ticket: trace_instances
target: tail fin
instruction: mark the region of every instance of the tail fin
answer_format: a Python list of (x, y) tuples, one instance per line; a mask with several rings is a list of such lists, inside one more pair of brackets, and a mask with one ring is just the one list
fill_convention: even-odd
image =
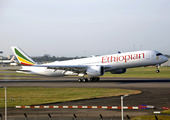
[(19, 61), (18, 63), (18, 59), (16, 60), (14, 55), (11, 59), (11, 62), (13, 62), (17, 64), (18, 65), (20, 65)]
[(31, 66), (36, 64), (27, 54), (18, 47), (17, 46), (13, 46), (11, 47), (14, 53), (20, 64), (25, 65)]
[(13, 62), (15, 58), (15, 56), (13, 56), (10, 61)]

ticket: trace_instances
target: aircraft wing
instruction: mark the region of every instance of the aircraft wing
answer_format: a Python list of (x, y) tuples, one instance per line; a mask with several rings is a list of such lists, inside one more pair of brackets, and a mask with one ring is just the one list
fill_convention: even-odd
[(30, 70), (17, 70), (15, 71), (27, 72), (33, 72)]
[(47, 67), (47, 69), (51, 69), (62, 70), (66, 70), (68, 71), (79, 72), (77, 73), (81, 72), (85, 72), (87, 70), (88, 66), (84, 65), (33, 65), (33, 67)]
[[(35, 67), (47, 67), (47, 69), (52, 69), (61, 70), (65, 70), (69, 71), (78, 72), (76, 73), (84, 72), (90, 67), (92, 66), (90, 65), (32, 65)], [(103, 66), (107, 72), (107, 69), (111, 68), (113, 66), (107, 65), (109, 66)]]

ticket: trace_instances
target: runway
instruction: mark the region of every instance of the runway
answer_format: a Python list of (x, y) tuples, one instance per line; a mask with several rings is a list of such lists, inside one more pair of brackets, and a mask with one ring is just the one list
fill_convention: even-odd
[[(80, 82), (82, 83), (77, 82), (78, 77), (57, 77), (53, 78), (49, 77), (38, 77), (41, 79), (29, 79), (23, 80), (25, 79), (19, 79), (9, 80), (7, 76), (7, 78), (3, 80), (0, 80), (0, 84), (1, 86), (14, 87), (27, 87), (31, 86), (44, 87), (95, 87), (100, 88), (98, 87), (105, 88), (144, 88), (169, 88), (170, 84), (170, 77), (169, 79), (167, 78), (123, 78), (105, 77), (101, 77), (101, 80), (98, 82)], [(23, 75), (22, 77), (24, 77)], [(34, 78), (33, 76), (32, 78)]]
[[(155, 106), (158, 108), (164, 107), (162, 106), (170, 107), (170, 95), (169, 97), (170, 91), (170, 79), (164, 79), (134, 78), (106, 78), (102, 77), (100, 82), (96, 82), (78, 83), (77, 81), (77, 77), (65, 77), (51, 78), (45, 77), (45, 79), (41, 80), (42, 79), (34, 80), (15, 80), (10, 80), (6, 79), (4, 80), (0, 80), (0, 85), (2, 86), (13, 87), (28, 87), (32, 86), (41, 87), (84, 87), (91, 88), (89, 87), (104, 88), (112, 88), (129, 89), (138, 90), (142, 91), (142, 93), (137, 95), (133, 95), (128, 98), (124, 98), (124, 106), (137, 106), (140, 104), (145, 104)], [(24, 109), (8, 108), (8, 116), (23, 116), (24, 113), (26, 113), (30, 116), (37, 116), (47, 115), (47, 113), (49, 113), (53, 116), (73, 116), (74, 113), (78, 116), (95, 117), (100, 115), (98, 114), (101, 114), (106, 117), (112, 117), (119, 118), (120, 116), (120, 110), (97, 109)], [(102, 106), (120, 106), (120, 96), (117, 97), (101, 98), (72, 101), (68, 102), (56, 103), (46, 104), (49, 105), (61, 105), (59, 106), (66, 105), (73, 105)], [(142, 110), (124, 110), (124, 115), (134, 116), (141, 115), (152, 114), (154, 110), (152, 109), (146, 109)], [(0, 109), (1, 114), (4, 114), (4, 109)], [(57, 95), (56, 98), (57, 100)]]

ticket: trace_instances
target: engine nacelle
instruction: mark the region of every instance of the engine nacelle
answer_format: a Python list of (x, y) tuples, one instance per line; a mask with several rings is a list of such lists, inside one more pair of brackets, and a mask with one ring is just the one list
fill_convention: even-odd
[(111, 71), (109, 71), (113, 74), (121, 74), (126, 72), (126, 69), (119, 69)]
[(105, 72), (103, 66), (92, 66), (88, 68), (86, 72), (88, 76), (93, 77), (102, 76)]

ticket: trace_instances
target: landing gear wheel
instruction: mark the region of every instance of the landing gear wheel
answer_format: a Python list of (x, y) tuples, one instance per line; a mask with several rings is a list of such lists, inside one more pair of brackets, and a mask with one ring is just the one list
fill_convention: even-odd
[(88, 79), (86, 78), (80, 78), (79, 77), (78, 82), (88, 82)]
[(88, 80), (89, 79), (85, 78), (85, 81), (88, 82)]
[(159, 68), (159, 64), (155, 66), (157, 67), (156, 73), (159, 73), (160, 72)]
[(101, 79), (98, 77), (97, 76), (96, 81), (99, 81)]
[(157, 70), (156, 69), (156, 73), (159, 73), (161, 71)]
[(94, 81), (94, 80), (91, 76), (90, 81)]
[(89, 79), (85, 78), (81, 81), (86, 82), (88, 82), (88, 80)]
[(78, 82), (82, 82), (83, 81), (80, 77), (78, 80)]
[(91, 76), (90, 81), (94, 81), (95, 82), (100, 80), (100, 78), (98, 77), (92, 77)]

